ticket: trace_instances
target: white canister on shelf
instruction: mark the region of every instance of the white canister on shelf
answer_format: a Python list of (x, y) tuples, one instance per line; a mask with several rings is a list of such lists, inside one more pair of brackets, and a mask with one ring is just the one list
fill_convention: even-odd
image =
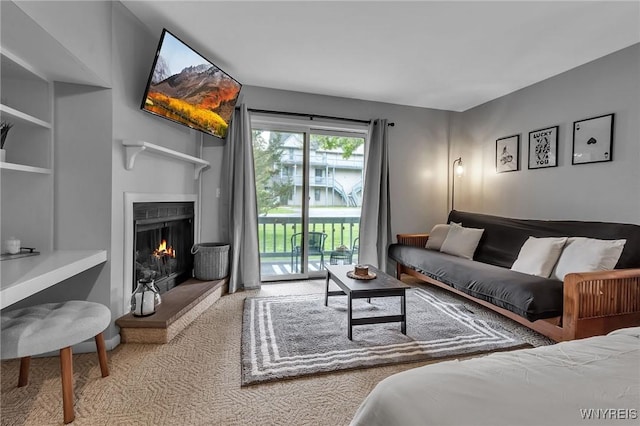
[(16, 254), (20, 252), (21, 242), (20, 240), (14, 237), (11, 237), (5, 241), (5, 250), (10, 254)]

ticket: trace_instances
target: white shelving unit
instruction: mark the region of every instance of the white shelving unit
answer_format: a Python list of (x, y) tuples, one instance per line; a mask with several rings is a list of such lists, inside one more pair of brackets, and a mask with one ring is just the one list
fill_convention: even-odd
[(142, 153), (149, 153), (156, 154), (175, 159), (176, 160), (194, 164), (194, 179), (198, 179), (199, 175), (202, 170), (210, 165), (208, 161), (189, 155), (164, 147), (147, 142), (130, 140), (123, 140), (122, 143), (126, 151), (126, 169), (129, 170), (133, 169), (137, 156)]
[(0, 104), (0, 113), (4, 119), (5, 116), (7, 120), (11, 120), (11, 121), (23, 124), (39, 126), (47, 129), (51, 129), (52, 127), (51, 123), (45, 121), (15, 109), (3, 104)]
[[(54, 250), (54, 236), (56, 232), (54, 201), (54, 183), (55, 171), (54, 146), (68, 141), (55, 141), (55, 99), (54, 82), (102, 87), (111, 87), (100, 76), (90, 69), (19, 6), (11, 1), (0, 1), (0, 120), (12, 123), (5, 145), (6, 159), (0, 163), (1, 205), (2, 209), (0, 243), (11, 236), (20, 239), (22, 247), (32, 247), (41, 254), (23, 258), (2, 260), (0, 264), (0, 310), (8, 306), (106, 261), (109, 253), (105, 250)], [(69, 192), (68, 187), (60, 190)]]
[(54, 137), (53, 114), (53, 83), (26, 60), (7, 49), (3, 45), (0, 49), (0, 120), (14, 124), (8, 134), (5, 145), (6, 158), (4, 162), (0, 162), (2, 207), (1, 238), (15, 237), (21, 240), (23, 246), (36, 248), (40, 252), (47, 253), (53, 251), (53, 147)]
[(53, 170), (46, 168), (42, 168), (23, 165), (5, 162), (0, 162), (0, 169), (5, 170), (10, 170), (38, 174), (51, 174)]
[[(36, 127), (52, 130), (52, 124), (48, 122), (4, 104), (0, 103), (0, 116), (2, 121), (10, 122), (17, 126)], [(5, 170), (9, 170), (39, 174), (52, 174), (51, 168), (39, 167), (32, 166), (7, 162), (0, 162), (0, 169)], [(15, 64), (15, 56), (8, 54), (2, 51), (3, 58), (10, 58)], [(23, 68), (27, 74), (32, 72), (26, 70), (29, 68)], [(16, 77), (15, 68), (12, 74), (15, 79)], [(1, 72), (5, 73), (4, 66)], [(16, 130), (12, 128), (10, 132)], [(3, 64), (6, 62), (3, 59)]]

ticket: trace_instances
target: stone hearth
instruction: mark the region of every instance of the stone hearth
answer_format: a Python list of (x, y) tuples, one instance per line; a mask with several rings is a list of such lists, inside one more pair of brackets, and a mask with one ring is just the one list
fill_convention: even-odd
[(126, 343), (156, 343), (160, 344), (167, 343), (228, 291), (228, 278), (212, 281), (201, 281), (194, 279), (190, 279), (180, 285), (175, 287), (162, 295), (162, 301), (154, 314), (146, 317), (137, 317), (129, 313), (116, 320), (116, 325), (120, 327), (121, 342)]

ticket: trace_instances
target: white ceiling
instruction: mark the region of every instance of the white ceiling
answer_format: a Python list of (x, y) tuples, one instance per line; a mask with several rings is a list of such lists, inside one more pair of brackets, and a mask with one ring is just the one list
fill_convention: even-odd
[(123, 4), (159, 37), (164, 26), (243, 84), (351, 98), (457, 111), (462, 111), (522, 88), (636, 43), (640, 42), (640, 1), (497, 2), (421, 1), (405, 2), (353, 1), (349, 2), (269, 1), (136, 1), (122, 0)]

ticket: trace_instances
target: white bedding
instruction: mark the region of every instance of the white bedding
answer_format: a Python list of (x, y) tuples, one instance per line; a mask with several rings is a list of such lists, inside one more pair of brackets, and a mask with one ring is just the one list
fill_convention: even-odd
[[(352, 426), (473, 425), (551, 425), (640, 424), (640, 327), (613, 331), (608, 335), (561, 343), (550, 346), (492, 354), (488, 356), (461, 361), (449, 361), (417, 368), (393, 375), (380, 382), (363, 402), (352, 421)], [(590, 420), (582, 419), (590, 415)]]

